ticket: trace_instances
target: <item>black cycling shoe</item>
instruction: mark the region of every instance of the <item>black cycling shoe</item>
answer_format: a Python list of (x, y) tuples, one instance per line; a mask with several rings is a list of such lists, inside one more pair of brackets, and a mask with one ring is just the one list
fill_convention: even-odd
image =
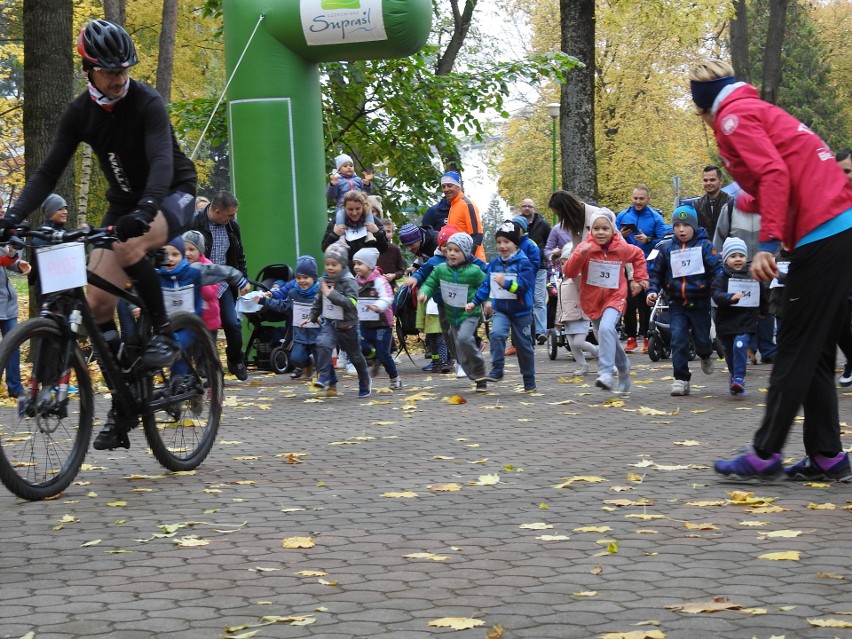
[(176, 340), (170, 335), (159, 333), (153, 337), (142, 357), (142, 363), (146, 366), (152, 368), (162, 368), (170, 366), (180, 355), (180, 348)]
[(126, 449), (130, 449), (130, 444), (127, 431), (119, 428), (116, 423), (113, 410), (111, 409), (108, 414), (106, 423), (93, 442), (93, 448), (97, 450), (111, 450), (121, 447)]

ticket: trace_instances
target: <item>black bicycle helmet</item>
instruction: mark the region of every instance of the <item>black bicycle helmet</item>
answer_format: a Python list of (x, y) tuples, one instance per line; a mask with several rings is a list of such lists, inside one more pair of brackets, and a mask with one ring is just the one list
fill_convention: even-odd
[(90, 69), (94, 67), (109, 69), (118, 69), (127, 68), (138, 63), (138, 57), (133, 43), (129, 35), (121, 26), (105, 20), (98, 19), (90, 22), (80, 32), (77, 43), (77, 49), (82, 59), (84, 69)]

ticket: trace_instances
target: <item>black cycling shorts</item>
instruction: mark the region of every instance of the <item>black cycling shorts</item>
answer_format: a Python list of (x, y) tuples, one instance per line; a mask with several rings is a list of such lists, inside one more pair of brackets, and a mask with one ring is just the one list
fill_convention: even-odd
[[(179, 191), (175, 191), (164, 198), (160, 205), (160, 210), (165, 217), (168, 225), (168, 239), (172, 239), (187, 230), (195, 210), (195, 194)], [(131, 211), (120, 213), (108, 212), (101, 221), (101, 227), (114, 226), (119, 217)]]

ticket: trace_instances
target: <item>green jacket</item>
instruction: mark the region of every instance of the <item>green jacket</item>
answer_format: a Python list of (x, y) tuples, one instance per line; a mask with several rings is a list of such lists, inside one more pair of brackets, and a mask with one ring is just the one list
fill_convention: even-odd
[[(484, 281), (486, 274), (475, 264), (468, 262), (458, 267), (453, 267), (445, 262), (437, 265), (420, 288), (419, 292), (425, 294), (428, 299), (436, 292), (440, 290), (446, 319), (455, 326), (459, 326), (467, 319), (473, 317), (479, 317), (481, 311), (478, 307), (467, 313), (462, 306), (472, 300), (480, 284)], [(456, 292), (460, 293), (464, 290), (453, 290), (454, 286), (466, 287), (466, 298), (463, 302), (452, 295)]]

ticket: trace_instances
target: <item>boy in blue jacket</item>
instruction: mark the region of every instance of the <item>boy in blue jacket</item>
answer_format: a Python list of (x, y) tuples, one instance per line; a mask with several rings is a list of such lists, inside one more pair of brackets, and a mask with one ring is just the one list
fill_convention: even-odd
[(711, 320), (711, 296), (713, 279), (723, 274), (722, 260), (703, 228), (698, 225), (697, 213), (692, 206), (680, 206), (673, 213), (673, 238), (660, 244), (658, 256), (649, 264), (649, 286), (647, 298), (647, 306), (653, 306), (660, 290), (664, 289), (669, 299), (672, 357), (674, 379), (671, 396), (688, 396), (691, 376), (688, 365), (690, 340), (694, 342), (696, 352), (701, 360), (702, 371), (709, 376), (714, 370), (713, 348), (710, 336)]
[(490, 337), (492, 369), (485, 380), (497, 382), (504, 377), (505, 345), (511, 328), (525, 391), (532, 392), (536, 390), (534, 357), (531, 334), (531, 318), (537, 268), (519, 248), (522, 232), (519, 223), (506, 219), (495, 232), (498, 255), (490, 262), (488, 276), (476, 292), (471, 302), (467, 304), (466, 311), (472, 311), (477, 305), (484, 304), (486, 312), (490, 309), (493, 313)]

